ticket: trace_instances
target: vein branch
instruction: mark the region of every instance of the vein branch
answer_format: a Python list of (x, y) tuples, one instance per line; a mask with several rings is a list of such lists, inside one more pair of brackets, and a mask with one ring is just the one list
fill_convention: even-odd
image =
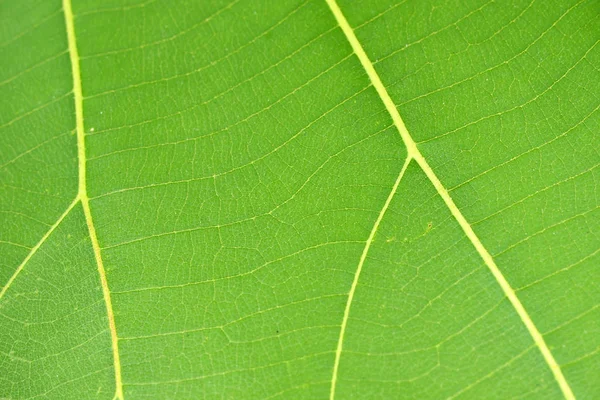
[(375, 222), (363, 249), (348, 296), (342, 322), (336, 351), (330, 391), (330, 399), (334, 399), (339, 366), (344, 341), (345, 333), (354, 296), (363, 266), (374, 238), (381, 222), (395, 194), (407, 168), (412, 158), (408, 155), (403, 166), (384, 205), (381, 210)]
[(74, 99), (75, 103), (76, 125), (78, 152), (78, 170), (79, 178), (77, 199), (81, 201), (97, 266), (108, 318), (112, 346), (115, 375), (115, 392), (114, 399), (124, 400), (122, 384), (120, 358), (118, 347), (118, 339), (110, 293), (105, 270), (90, 207), (86, 183), (86, 157), (83, 106), (83, 99), (80, 69), (80, 59), (77, 47), (71, 0), (63, 0), (63, 5), (68, 41), (68, 45), (72, 69)]
[[(510, 285), (496, 264), (493, 258), (484, 246), (450, 195), (417, 147), (416, 143), (408, 131), (393, 101), (387, 91), (373, 65), (335, 0), (326, 0), (332, 12), (379, 95), (398, 130), (406, 146), (410, 158), (414, 159), (425, 173), (487, 266), (523, 322), (552, 372), (566, 400), (574, 400), (575, 397), (559, 366), (540, 332)], [(337, 369), (336, 364), (332, 381), (331, 399), (334, 398)], [(340, 363), (337, 356), (336, 363)], [(339, 344), (337, 349), (341, 351)]]
[(64, 212), (42, 237), (38, 243), (33, 247), (25, 258), (15, 271), (6, 284), (0, 292), (0, 299), (2, 299), (5, 294), (16, 278), (20, 273), (24, 267), (36, 253), (42, 245), (50, 236), (56, 229), (79, 201), (79, 197), (76, 197), (70, 204)]

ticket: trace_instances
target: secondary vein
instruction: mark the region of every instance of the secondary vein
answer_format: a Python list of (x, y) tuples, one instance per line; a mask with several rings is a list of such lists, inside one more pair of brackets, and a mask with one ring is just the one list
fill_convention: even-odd
[[(487, 266), (523, 322), (552, 372), (566, 400), (574, 400), (575, 397), (559, 366), (544, 339), (514, 291), (496, 264), (493, 258), (484, 246), (445, 188), (421, 153), (405, 125), (393, 101), (389, 95), (379, 76), (350, 25), (335, 0), (326, 0), (333, 14), (383, 102), (399, 132), (408, 150), (409, 158), (414, 158), (427, 176)], [(338, 366), (335, 365), (330, 399), (334, 397)], [(341, 352), (341, 345), (337, 347)], [(336, 364), (340, 362), (336, 358)]]
[(348, 296), (343, 317), (336, 351), (330, 391), (330, 399), (334, 399), (339, 366), (341, 355), (343, 348), (343, 344), (351, 307), (362, 269), (372, 243), (381, 222), (395, 194), (407, 168), (412, 158), (408, 155), (404, 164), (378, 216), (363, 249)]
[(114, 368), (115, 372), (115, 392), (114, 399), (124, 400), (122, 384), (120, 358), (118, 347), (118, 339), (110, 293), (105, 270), (90, 207), (86, 183), (86, 157), (83, 109), (83, 100), (80, 69), (80, 58), (78, 54), (71, 0), (63, 0), (63, 8), (65, 19), (69, 51), (72, 69), (74, 99), (75, 103), (76, 125), (78, 152), (78, 171), (79, 175), (78, 192), (78, 199), (81, 201), (99, 274), (103, 295), (106, 307), (112, 346)]
[(38, 243), (33, 247), (23, 261), (18, 267), (13, 274), (6, 284), (0, 292), (0, 299), (2, 299), (5, 294), (16, 278), (18, 276), (25, 266), (42, 245), (56, 229), (77, 203), (79, 200), (79, 196), (72, 201), (68, 207), (63, 213), (57, 220), (42, 237)]

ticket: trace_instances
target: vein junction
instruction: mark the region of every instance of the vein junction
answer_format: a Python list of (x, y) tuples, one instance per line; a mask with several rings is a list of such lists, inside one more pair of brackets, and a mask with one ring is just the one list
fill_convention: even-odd
[(103, 296), (105, 301), (111, 337), (115, 375), (115, 392), (114, 399), (124, 400), (122, 385), (120, 358), (118, 347), (118, 339), (109, 289), (105, 270), (89, 203), (86, 182), (86, 161), (85, 138), (83, 111), (83, 99), (81, 83), (80, 65), (74, 26), (74, 18), (71, 4), (71, 0), (63, 0), (63, 5), (68, 41), (68, 45), (72, 69), (73, 83), (73, 89), (75, 105), (78, 152), (78, 166), (79, 180), (77, 200), (81, 201), (94, 253), (102, 288)]
[[(484, 246), (447, 191), (417, 147), (416, 143), (409, 133), (395, 105), (350, 25), (335, 0), (326, 0), (337, 21), (383, 102), (399, 132), (408, 152), (408, 160), (414, 159), (425, 173), (481, 257), (484, 261), (523, 322), (552, 372), (565, 398), (569, 400), (574, 400), (575, 397), (559, 366), (538, 329), (490, 254)], [(348, 300), (340, 334), (333, 372), (330, 394), (330, 399), (334, 400), (340, 358), (343, 345), (344, 333), (355, 283), (354, 281)], [(362, 256), (358, 270), (362, 267)], [(393, 188), (391, 197), (397, 188)], [(365, 249), (368, 251), (369, 242)]]

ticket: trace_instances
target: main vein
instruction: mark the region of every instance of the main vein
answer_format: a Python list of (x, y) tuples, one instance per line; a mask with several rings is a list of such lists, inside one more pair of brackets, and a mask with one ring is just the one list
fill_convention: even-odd
[[(421, 153), (405, 125), (393, 101), (389, 95), (379, 76), (350, 25), (335, 0), (326, 0), (337, 21), (372, 82), (398, 130), (408, 150), (409, 159), (414, 158), (425, 173), (473, 245), (484, 261), (523, 322), (552, 372), (565, 398), (569, 400), (574, 400), (575, 397), (559, 366), (544, 339), (514, 291), (496, 264), (493, 258), (484, 246), (445, 188)], [(336, 364), (334, 368), (330, 398), (334, 399), (339, 360), (339, 355), (336, 354)], [(340, 334), (339, 342), (343, 342), (344, 325)], [(338, 352), (342, 346), (338, 343)]]
[(80, 65), (74, 26), (74, 18), (71, 4), (71, 0), (63, 0), (63, 8), (67, 33), (73, 80), (73, 89), (75, 105), (78, 152), (78, 171), (79, 175), (78, 192), (78, 198), (81, 202), (90, 236), (100, 279), (103, 295), (105, 301), (111, 337), (115, 375), (115, 392), (114, 399), (123, 399), (120, 359), (118, 347), (118, 339), (109, 289), (105, 270), (89, 203), (86, 182), (86, 157), (83, 109), (83, 99), (81, 83)]

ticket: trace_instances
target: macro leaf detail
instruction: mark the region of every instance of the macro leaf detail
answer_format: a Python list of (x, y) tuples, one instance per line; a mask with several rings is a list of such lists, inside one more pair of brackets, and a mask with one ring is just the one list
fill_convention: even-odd
[(213, 0), (209, 1), (115, 0), (26, 0), (0, 5), (0, 67), (0, 398), (115, 399), (281, 398), (548, 399), (592, 399), (600, 397), (599, 183), (600, 66), (598, 1), (487, 1)]

